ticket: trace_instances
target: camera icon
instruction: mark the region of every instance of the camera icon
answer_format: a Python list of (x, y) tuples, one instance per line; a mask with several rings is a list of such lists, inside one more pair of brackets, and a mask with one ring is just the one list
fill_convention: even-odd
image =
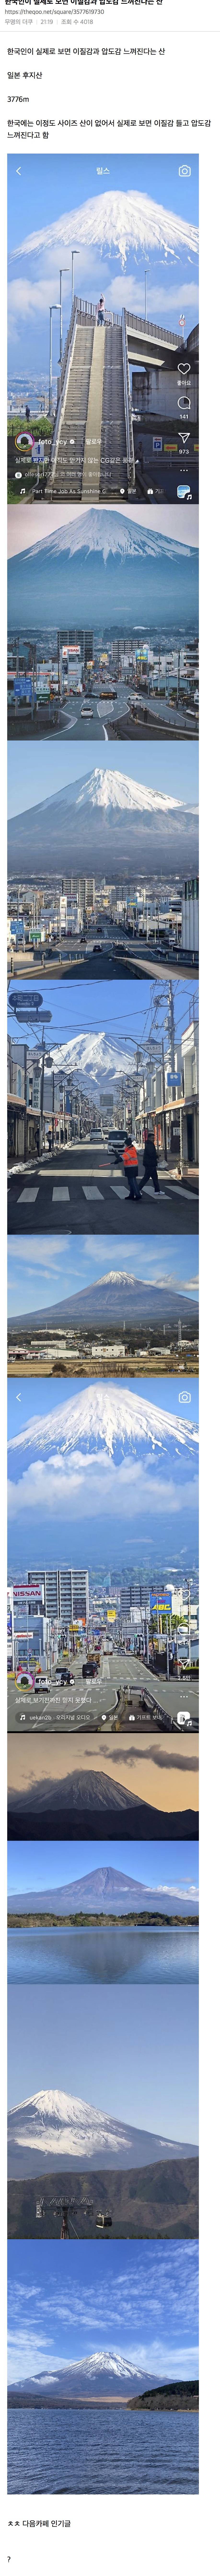
[(191, 177), (191, 165), (181, 164), (179, 167), (179, 177), (186, 178), (187, 176)]

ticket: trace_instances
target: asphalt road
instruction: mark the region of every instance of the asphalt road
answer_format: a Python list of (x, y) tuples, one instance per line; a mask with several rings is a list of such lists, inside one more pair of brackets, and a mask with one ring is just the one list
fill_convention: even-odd
[[(189, 1708), (194, 1731), (198, 1724), (198, 1679), (194, 1682), (169, 1680), (147, 1671), (138, 1657), (114, 1652), (110, 1657), (102, 1656), (100, 1670), (94, 1681), (82, 1679), (82, 1664), (80, 1656), (73, 1666), (73, 1686), (59, 1688), (52, 1676), (49, 1696), (19, 1689), (12, 1676), (8, 1676), (8, 1732), (19, 1732), (25, 1723), (26, 1729), (68, 1727), (75, 1733), (85, 1727), (97, 1730), (105, 1720), (114, 1728), (115, 1720), (128, 1728), (133, 1722), (146, 1731), (152, 1727), (152, 1711), (156, 1701), (168, 1716), (175, 1719), (180, 1708)], [(139, 1706), (140, 1694), (144, 1690), (149, 1706), (146, 1710)]]
[(197, 737), (198, 727), (198, 718), (193, 715), (189, 707), (170, 707), (167, 701), (163, 698), (154, 702), (145, 698), (138, 701), (137, 722), (132, 711), (134, 703), (132, 697), (129, 704), (130, 692), (124, 681), (120, 680), (117, 685), (117, 696), (115, 700), (101, 701), (99, 688), (91, 699), (91, 716), (82, 714), (82, 703), (85, 707), (85, 699), (71, 697), (65, 699), (60, 709), (59, 731), (77, 740), (96, 738), (109, 739), (116, 734), (119, 725), (122, 739), (135, 739), (137, 734), (145, 739), (147, 731), (151, 737), (159, 731), (166, 735), (170, 733), (181, 736)]
[[(121, 1164), (111, 1163), (104, 1148), (90, 1144), (88, 1139), (60, 1150), (60, 1154), (43, 1158), (8, 1172), (8, 1233), (81, 1232), (102, 1233), (106, 1230), (121, 1234), (124, 1223), (126, 1235), (140, 1234), (198, 1233), (198, 1190), (186, 1182), (177, 1181), (164, 1165), (159, 1178), (159, 1194), (155, 1194), (152, 1183), (145, 1185), (139, 1201), (131, 1200)], [(139, 1156), (139, 1174), (143, 1177), (142, 1149)]]
[[(166, 980), (172, 972), (172, 978), (178, 980), (181, 973), (192, 981), (192, 958), (182, 960), (181, 953), (168, 949), (166, 954), (158, 959), (157, 948), (151, 950), (142, 938), (137, 941), (125, 936), (118, 939), (113, 930), (108, 939), (104, 934), (101, 941), (101, 954), (97, 945), (93, 951), (93, 940), (83, 949), (68, 937), (62, 945), (52, 947), (44, 952), (40, 962), (38, 953), (38, 965), (42, 973), (45, 967), (47, 976), (64, 977), (71, 980), (76, 976), (82, 982), (92, 981), (100, 983), (115, 980), (123, 980), (141, 973), (150, 978), (158, 972), (159, 980)], [(11, 957), (7, 956), (8, 982), (12, 970), (14, 983), (24, 978), (33, 981), (33, 957), (28, 949), (24, 955), (22, 951), (13, 957), (11, 970)]]

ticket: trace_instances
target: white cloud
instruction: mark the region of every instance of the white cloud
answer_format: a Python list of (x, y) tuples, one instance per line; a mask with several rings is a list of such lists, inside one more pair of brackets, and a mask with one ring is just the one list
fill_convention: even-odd
[(178, 1515), (197, 1506), (197, 1479), (192, 1484), (188, 1478), (178, 1486), (176, 1478), (156, 1474), (153, 1460), (146, 1470), (138, 1460), (125, 1459), (117, 1466), (104, 1452), (99, 1458), (74, 1452), (74, 1457), (51, 1456), (49, 1463), (41, 1459), (31, 1463), (16, 1484), (9, 1480), (8, 1489), (8, 1517), (10, 1522), (19, 1524), (19, 1517), (33, 1512), (46, 1513), (47, 1518), (57, 1513), (63, 1518), (78, 1507), (82, 1517), (93, 1520), (97, 1512), (112, 1511), (112, 1524), (116, 1518), (125, 1524), (148, 1507), (150, 1515), (171, 1514)]

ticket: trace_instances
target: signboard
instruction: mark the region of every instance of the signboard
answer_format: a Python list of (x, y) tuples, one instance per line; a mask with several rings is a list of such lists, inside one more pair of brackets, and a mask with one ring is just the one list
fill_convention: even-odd
[(20, 677), (14, 677), (14, 692), (15, 698), (21, 699), (25, 697), (31, 702), (32, 700), (32, 675), (20, 675)]
[(82, 1630), (85, 1631), (86, 1623), (85, 1616), (77, 1620), (73, 1620), (68, 1623), (70, 1629), (70, 1633), (81, 1634)]
[(150, 1610), (153, 1611), (158, 1609), (158, 1612), (161, 1616), (163, 1612), (167, 1610), (171, 1611), (172, 1603), (172, 1595), (171, 1590), (166, 1590), (160, 1587), (160, 1597), (154, 1592), (150, 1592)]
[(152, 444), (153, 446), (153, 453), (162, 453), (162, 437), (155, 437), (154, 435)]
[(107, 1624), (111, 1623), (115, 1623), (116, 1617), (116, 1608), (108, 1608), (107, 1611)]
[(42, 1583), (30, 1583), (24, 1579), (24, 1580), (13, 1585), (13, 1593), (14, 1603), (16, 1602), (30, 1600), (32, 1603), (35, 1598), (38, 1603), (42, 1603), (43, 1593), (43, 1588)]
[(178, 441), (174, 442), (168, 442), (164, 443), (164, 455), (168, 453), (170, 455), (174, 454), (178, 454)]

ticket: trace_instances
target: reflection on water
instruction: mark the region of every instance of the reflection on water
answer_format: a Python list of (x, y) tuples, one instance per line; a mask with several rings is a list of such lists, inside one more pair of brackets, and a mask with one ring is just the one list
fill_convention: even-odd
[(103, 2493), (194, 2494), (198, 2492), (198, 2415), (176, 2412), (133, 2415), (122, 2406), (90, 2408), (73, 2409), (10, 2409), (8, 2419), (8, 2493), (46, 2493), (66, 2495), (70, 2493)]
[(121, 1927), (69, 1930), (65, 1928), (13, 1931), (8, 1932), (8, 1982), (59, 1982), (63, 1983), (112, 1982), (183, 1982), (195, 1983), (198, 1979), (198, 1928), (179, 1925), (177, 1929), (127, 1930)]

